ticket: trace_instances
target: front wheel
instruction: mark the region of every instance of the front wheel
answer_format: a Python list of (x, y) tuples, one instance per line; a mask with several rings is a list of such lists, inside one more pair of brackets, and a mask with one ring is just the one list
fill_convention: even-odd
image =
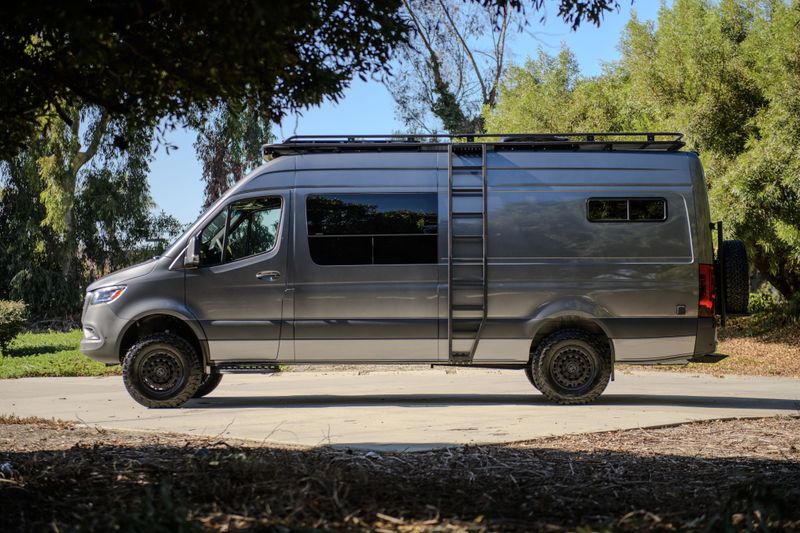
[(609, 383), (612, 367), (610, 352), (607, 345), (596, 336), (582, 330), (563, 330), (554, 333), (544, 339), (536, 348), (531, 359), (531, 381), (547, 398), (560, 404), (582, 404), (591, 402), (601, 395)]
[(200, 386), (203, 375), (201, 362), (193, 347), (183, 338), (167, 333), (157, 333), (140, 338), (128, 351), (123, 360), (123, 380), (126, 388), (133, 399), (142, 405), (152, 408), (163, 408), (178, 407), (194, 396)]
[(538, 384), (535, 380), (533, 373), (532, 366), (533, 365), (529, 364), (525, 366), (524, 371), (525, 375), (530, 383), (531, 383), (538, 391), (540, 388)]
[(202, 398), (214, 391), (222, 380), (222, 374), (213, 370), (210, 374), (203, 374), (200, 386), (199, 387), (193, 396), (193, 398)]

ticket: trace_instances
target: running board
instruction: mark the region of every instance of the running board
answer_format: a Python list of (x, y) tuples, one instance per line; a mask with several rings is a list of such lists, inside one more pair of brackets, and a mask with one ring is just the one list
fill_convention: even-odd
[(494, 369), (517, 370), (525, 369), (529, 365), (522, 363), (474, 363), (470, 361), (462, 363), (452, 362), (430, 363), (430, 368), (441, 367), (475, 368), (484, 369)]
[(280, 372), (280, 368), (278, 364), (272, 363), (237, 362), (228, 362), (214, 365), (215, 370), (222, 374), (266, 374)]

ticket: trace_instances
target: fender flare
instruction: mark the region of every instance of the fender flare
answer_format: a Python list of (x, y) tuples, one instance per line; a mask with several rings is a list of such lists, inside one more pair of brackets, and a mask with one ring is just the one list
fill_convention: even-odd
[(126, 321), (125, 325), (120, 332), (115, 342), (115, 352), (119, 354), (122, 341), (130, 329), (143, 319), (151, 316), (164, 315), (175, 318), (187, 325), (194, 334), (198, 341), (201, 348), (201, 355), (205, 365), (208, 361), (209, 351), (205, 332), (199, 322), (190, 311), (181, 305), (174, 302), (168, 302), (173, 305), (160, 305), (152, 307), (144, 306), (145, 308), (134, 314), (131, 318), (121, 317)]
[(590, 298), (585, 296), (561, 298), (544, 303), (535, 309), (531, 314), (531, 318), (526, 321), (524, 327), (525, 334), (529, 339), (533, 340), (542, 328), (560, 319), (575, 320), (589, 323), (601, 330), (609, 341), (612, 357), (614, 359), (614, 347), (611, 335), (603, 319), (614, 318), (610, 311)]

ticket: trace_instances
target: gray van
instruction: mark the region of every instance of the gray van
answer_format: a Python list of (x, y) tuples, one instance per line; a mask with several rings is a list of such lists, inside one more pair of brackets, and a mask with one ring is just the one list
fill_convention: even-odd
[[(644, 364), (684, 362), (716, 352), (716, 328), (728, 313), (747, 313), (748, 265), (742, 242), (722, 240), (721, 226), (712, 224), (703, 172), (697, 154), (683, 151), (680, 133), (596, 133), (592, 134), (403, 136), (296, 136), (264, 148), (266, 163), (235, 185), (159, 257), (102, 278), (89, 286), (84, 306), (82, 353), (108, 364), (122, 363), (124, 384), (134, 400), (148, 407), (174, 407), (213, 391), (224, 373), (273, 373), (278, 366), (301, 363), (436, 364), (524, 370), (532, 385), (553, 401), (566, 404), (592, 402), (607, 387), (615, 363)], [(720, 245), (714, 250), (712, 234), (716, 226)]]

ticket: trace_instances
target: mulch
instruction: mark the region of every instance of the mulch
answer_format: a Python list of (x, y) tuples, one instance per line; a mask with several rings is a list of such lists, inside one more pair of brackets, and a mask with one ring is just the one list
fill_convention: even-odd
[(625, 531), (740, 531), (758, 527), (776, 531), (800, 531), (800, 417), (697, 422), (670, 427), (555, 437), (504, 445), (468, 446), (417, 453), (381, 453), (323, 447), (307, 449), (267, 446), (251, 442), (111, 431), (54, 421), (0, 417), (0, 531), (55, 530), (188, 531), (201, 530), (240, 531), (346, 530), (351, 531), (572, 531), (579, 529)]

